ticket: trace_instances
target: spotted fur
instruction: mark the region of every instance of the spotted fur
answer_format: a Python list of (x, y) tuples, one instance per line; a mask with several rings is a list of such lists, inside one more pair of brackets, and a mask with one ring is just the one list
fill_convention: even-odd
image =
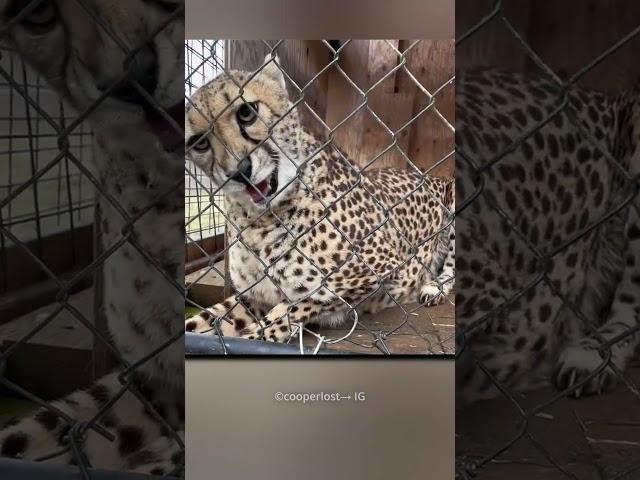
[[(108, 0), (75, 2), (44, 0), (32, 11), (23, 10), (29, 2), (18, 0), (0, 0), (0, 29), (15, 48), (79, 113), (87, 112), (95, 137), (95, 168), (83, 167), (94, 173), (99, 189), (104, 286), (104, 310), (115, 349), (128, 364), (141, 364), (126, 375), (110, 374), (85, 390), (78, 391), (0, 432), (0, 456), (37, 460), (60, 451), (64, 452), (48, 461), (77, 463), (81, 460), (69, 450), (72, 440), (86, 437), (82, 454), (93, 467), (161, 474), (173, 472), (181, 461), (181, 435), (184, 419), (184, 352), (181, 340), (183, 300), (177, 282), (183, 278), (181, 245), (184, 233), (182, 176), (182, 131), (159, 117), (156, 107), (164, 109), (181, 128), (183, 111), (183, 79), (175, 73), (183, 68), (183, 20), (180, 15), (170, 23), (170, 16), (183, 2), (159, 0), (120, 2)], [(123, 44), (130, 50), (144, 44), (129, 62)], [(178, 340), (156, 355), (150, 355), (174, 337)], [(154, 31), (163, 23), (168, 24), (147, 42)], [(129, 81), (120, 81), (126, 65)], [(84, 428), (92, 420), (98, 428)], [(102, 408), (110, 406), (105, 414), (99, 415)]]
[(343, 322), (351, 310), (373, 312), (400, 303), (422, 301), (431, 304), (440, 303), (453, 285), (454, 261), (453, 231), (454, 179), (439, 178), (406, 169), (373, 169), (362, 172), (333, 143), (320, 141), (303, 128), (296, 109), (289, 100), (277, 58), (268, 57), (258, 73), (234, 71), (222, 74), (193, 94), (187, 113), (185, 137), (188, 157), (210, 176), (224, 196), (229, 240), (229, 272), (237, 294), (187, 320), (186, 330), (281, 342), (291, 337), (295, 326), (311, 322), (333, 325)]
[[(613, 369), (622, 372), (637, 350), (640, 307), (640, 241), (638, 217), (637, 175), (640, 170), (640, 107), (636, 90), (617, 99), (572, 86), (563, 105), (563, 91), (550, 80), (491, 70), (480, 70), (458, 74), (457, 103), (458, 194), (462, 200), (473, 199), (459, 214), (459, 239), (464, 255), (458, 258), (459, 289), (456, 296), (456, 315), (460, 335), (457, 373), (459, 405), (498, 394), (497, 384), (511, 391), (524, 391), (551, 383), (574, 396), (597, 393), (612, 389), (618, 378)], [(621, 174), (616, 162), (626, 169), (636, 184)], [(602, 348), (603, 358), (596, 348), (612, 340), (611, 349)]]

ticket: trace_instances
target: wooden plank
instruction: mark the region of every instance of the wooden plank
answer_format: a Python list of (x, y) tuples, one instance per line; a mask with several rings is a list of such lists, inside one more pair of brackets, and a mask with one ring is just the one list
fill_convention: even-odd
[[(531, 25), (536, 27), (530, 29), (526, 38), (537, 53), (551, 69), (565, 78), (577, 72), (618, 41), (627, 33), (636, 28), (640, 17), (640, 2), (585, 2), (576, 0), (559, 2), (531, 2)], [(632, 87), (640, 75), (640, 64), (637, 60), (638, 43), (637, 38), (611, 55), (582, 79), (579, 84), (589, 88), (616, 93)], [(535, 69), (533, 62), (529, 62), (531, 69)]]
[[(467, 69), (479, 66), (493, 66), (518, 71), (522, 71), (527, 63), (526, 55), (522, 47), (506, 28), (498, 15), (484, 25), (471, 37), (464, 41), (456, 47), (457, 64), (459, 69)], [(462, 35), (478, 23), (492, 11), (493, 2), (473, 0), (459, 0), (456, 4), (456, 36)], [(516, 2), (502, 2), (500, 13), (504, 14), (519, 32), (527, 32), (529, 27), (529, 17), (532, 1), (518, 1)], [(543, 9), (551, 2), (540, 2)]]
[[(329, 128), (335, 128), (359, 106), (363, 103), (363, 97), (338, 70), (332, 68), (328, 81), (326, 122)], [(344, 47), (340, 54), (339, 66), (360, 90), (366, 90), (370, 85), (368, 75), (369, 41), (361, 40), (354, 40)], [(358, 164), (361, 156), (363, 123), (365, 115), (362, 109), (337, 128), (333, 137), (336, 145), (342, 149), (352, 160)]]
[[(368, 89), (384, 78), (368, 95), (368, 107), (378, 118), (369, 112), (364, 115), (362, 129), (361, 146), (358, 150), (358, 164), (363, 165), (374, 159), (389, 147), (393, 142), (393, 134), (411, 118), (413, 105), (414, 89), (406, 91), (398, 89), (397, 80), (398, 71), (392, 71), (398, 65), (399, 57), (395, 50), (399, 47), (400, 40), (383, 41), (379, 40), (371, 40), (369, 47), (369, 57), (367, 69)], [(399, 151), (398, 147), (406, 153), (408, 149), (409, 130), (405, 130), (397, 139), (396, 146), (376, 159), (370, 168), (387, 168), (392, 167), (401, 168), (406, 165), (406, 161)]]
[[(92, 346), (93, 334), (78, 321), (74, 315), (67, 310), (63, 308), (45, 328), (28, 341), (29, 343), (68, 348), (91, 350)], [(58, 303), (53, 303), (32, 311), (0, 326), (0, 341), (10, 341), (15, 342), (20, 340), (58, 308)], [(90, 322), (94, 322), (93, 311), (93, 290), (88, 288), (70, 296), (68, 303), (73, 306)]]
[(265, 56), (270, 50), (262, 40), (229, 40), (228, 47), (228, 53), (229, 69), (236, 70), (242, 70), (253, 71), (263, 64)]
[(314, 134), (321, 139), (326, 138), (326, 130), (322, 124), (309, 109), (316, 113), (320, 119), (324, 119), (326, 114), (326, 106), (327, 98), (326, 94), (329, 75), (327, 71), (314, 80), (311, 84), (304, 88), (330, 61), (332, 57), (329, 49), (319, 40), (287, 40), (278, 49), (278, 54), (283, 68), (299, 87), (305, 90), (300, 92), (292, 86), (289, 87), (291, 100), (295, 102), (302, 95), (305, 103), (300, 104), (298, 108), (302, 123)]
[[(0, 325), (32, 311), (36, 308), (47, 305), (55, 301), (56, 296), (60, 290), (59, 284), (54, 279), (49, 279), (45, 281), (36, 283), (20, 289), (10, 291), (0, 297)], [(87, 288), (91, 283), (91, 277), (87, 277), (72, 286), (70, 292), (72, 294)], [(64, 281), (68, 281), (78, 274), (80, 271), (73, 271), (59, 275), (59, 280)]]
[[(382, 91), (374, 93), (370, 98), (368, 104), (371, 109), (390, 130), (394, 133), (412, 118), (414, 98), (415, 92), (401, 92), (397, 93)], [(369, 162), (390, 146), (393, 142), (393, 136), (370, 114), (364, 118), (361, 141), (362, 145), (359, 151), (359, 163), (363, 165)], [(405, 168), (407, 161), (398, 149), (408, 154), (409, 150), (409, 137), (410, 129), (407, 128), (397, 136), (396, 145), (374, 161), (369, 168)]]
[[(435, 112), (434, 107), (453, 125), (455, 121), (455, 90), (453, 85), (449, 85), (440, 91), (435, 98), (435, 104), (413, 121), (410, 128), (408, 154), (412, 162), (423, 171), (428, 171), (435, 176), (454, 176), (454, 160), (453, 156), (437, 167), (432, 168), (454, 150), (455, 134)], [(423, 40), (406, 53), (407, 69), (413, 76), (428, 92), (432, 94), (454, 76), (455, 64), (454, 41), (449, 39)], [(429, 103), (428, 97), (423, 93), (407, 73), (399, 77), (399, 83), (407, 90), (415, 90), (415, 99), (413, 107), (413, 115), (418, 115)]]
[(399, 40), (370, 40), (369, 47), (367, 75), (368, 81), (367, 88), (370, 88), (384, 77), (384, 80), (371, 92), (373, 93), (382, 91), (386, 93), (395, 93), (396, 87), (396, 78), (397, 72), (389, 73), (398, 65), (398, 56), (394, 48), (398, 50)]
[(223, 276), (226, 271), (224, 260), (214, 264), (214, 269), (206, 268), (200, 270), (189, 274), (185, 276), (185, 283), (187, 291), (187, 297), (202, 307), (208, 307), (225, 300), (225, 281)]
[[(73, 314), (63, 309), (41, 330), (26, 342), (20, 345), (8, 358), (5, 374), (7, 378), (33, 393), (47, 399), (56, 398), (90, 383), (94, 377), (92, 362), (93, 358), (93, 334), (77, 320)], [(44, 321), (57, 308), (57, 304), (50, 304), (0, 326), (0, 348), (4, 351), (12, 345), (18, 342)], [(69, 296), (69, 303), (82, 314), (87, 321), (93, 322), (93, 292), (90, 288)], [(60, 368), (61, 365), (73, 365), (73, 368)]]
[[(337, 129), (334, 135), (335, 142), (357, 165), (365, 165), (378, 156), (371, 168), (404, 167), (407, 162), (396, 147), (379, 157), (393, 141), (392, 134), (364, 107)], [(367, 91), (396, 67), (399, 58), (394, 48), (406, 48), (409, 41), (353, 40), (341, 50), (338, 65), (361, 91)], [(427, 103), (423, 94), (417, 99), (418, 87), (403, 73), (391, 73), (367, 95), (369, 107), (393, 133), (410, 120)], [(324, 119), (329, 128), (334, 128), (363, 103), (363, 96), (333, 67), (305, 90), (305, 97), (316, 113)], [(432, 112), (427, 112), (399, 135), (397, 144), (416, 165), (423, 169), (429, 168), (453, 149), (453, 135)], [(425, 86), (432, 91), (454, 75), (453, 40), (424, 41), (408, 54), (407, 62), (412, 71)], [(318, 41), (285, 41), (278, 48), (283, 69), (302, 87), (331, 60), (328, 48)], [(268, 49), (261, 41), (230, 41), (230, 68), (254, 69), (259, 66)], [(452, 85), (437, 97), (437, 108), (453, 123), (454, 90)], [(325, 132), (321, 124), (302, 106), (303, 123), (314, 133), (324, 139)], [(453, 175), (453, 157), (434, 172), (439, 175)]]
[[(220, 254), (224, 249), (224, 234), (220, 234), (200, 240), (188, 243), (185, 247), (185, 269), (187, 274), (202, 268), (210, 258)], [(199, 263), (200, 259), (204, 261)]]
[[(77, 269), (90, 263), (92, 258), (93, 232), (93, 225), (81, 226), (72, 231), (66, 231), (43, 238), (39, 248), (37, 240), (25, 243), (26, 248), (40, 259), (55, 274), (60, 275), (73, 269)], [(29, 286), (49, 279), (32, 257), (23, 247), (14, 245), (8, 243), (3, 260), (7, 262), (1, 268), (8, 272), (5, 283), (0, 283), (0, 292), (5, 292)], [(0, 282), (2, 282), (4, 277), (0, 275)], [(41, 254), (37, 252), (41, 249)]]

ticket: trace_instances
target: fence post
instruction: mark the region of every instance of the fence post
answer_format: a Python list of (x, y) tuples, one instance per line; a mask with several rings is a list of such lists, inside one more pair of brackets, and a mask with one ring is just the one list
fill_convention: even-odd
[[(109, 339), (109, 332), (106, 317), (104, 313), (103, 294), (104, 283), (103, 272), (103, 264), (94, 270), (93, 279), (93, 313), (95, 325), (98, 331)], [(103, 376), (109, 372), (114, 364), (114, 360), (103, 341), (98, 337), (94, 336), (92, 354), (92, 373), (94, 380)], [(101, 240), (102, 231), (101, 227), (102, 223), (102, 210), (98, 196), (100, 195), (96, 194), (94, 215), (93, 238), (93, 244), (94, 258), (97, 258), (103, 252)]]

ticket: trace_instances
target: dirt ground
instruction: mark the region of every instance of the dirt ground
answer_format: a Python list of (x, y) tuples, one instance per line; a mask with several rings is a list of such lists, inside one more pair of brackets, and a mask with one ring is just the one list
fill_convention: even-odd
[[(348, 335), (353, 325), (350, 321), (335, 329), (309, 327), (313, 332), (328, 339), (338, 339), (347, 336), (344, 340), (334, 343), (325, 344), (324, 348), (345, 352), (372, 354), (455, 354), (455, 311), (454, 292), (441, 304), (431, 307), (424, 307), (413, 304), (387, 309), (373, 315), (364, 315), (359, 319), (354, 331)], [(224, 280), (217, 272), (225, 272), (224, 262), (217, 262), (214, 270), (207, 267), (187, 275), (186, 280), (189, 298), (204, 307), (209, 306), (224, 300)], [(318, 344), (318, 338), (306, 331), (303, 335), (304, 344), (313, 349)], [(195, 308), (190, 314), (194, 314), (201, 309)]]
[[(560, 398), (534, 416), (525, 425), (521, 414), (512, 403), (503, 398), (482, 402), (456, 414), (456, 448), (459, 454), (465, 453), (467, 459), (477, 461), (507, 446), (511, 439), (517, 439), (506, 451), (477, 471), (476, 479), (483, 480), (545, 480), (568, 479), (591, 480), (640, 480), (640, 392), (634, 392), (627, 386), (621, 385), (613, 392), (600, 396), (577, 399)], [(559, 394), (554, 389), (550, 388), (515, 397), (526, 412), (538, 405), (548, 402)], [(640, 361), (626, 373), (632, 384), (640, 385)], [(488, 418), (497, 420), (487, 423)]]
[[(431, 307), (420, 307), (416, 304), (402, 305), (404, 309), (397, 307), (385, 310), (373, 315), (363, 315), (352, 334), (340, 342), (327, 345), (329, 349), (359, 353), (404, 355), (409, 354), (455, 354), (455, 307), (452, 295), (441, 304)], [(348, 334), (353, 324), (349, 323), (340, 329), (320, 329), (317, 333), (333, 339), (340, 338)], [(306, 333), (304, 342), (309, 346), (314, 346), (318, 339)]]

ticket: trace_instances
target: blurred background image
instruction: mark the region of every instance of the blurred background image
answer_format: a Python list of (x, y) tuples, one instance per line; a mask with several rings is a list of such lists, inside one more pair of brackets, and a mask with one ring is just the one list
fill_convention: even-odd
[(638, 166), (637, 150), (640, 10), (635, 2), (457, 2), (456, 7), (456, 145), (459, 204), (464, 205), (457, 218), (459, 246), (456, 315), (458, 338), (456, 369), (456, 431), (457, 475), (461, 478), (634, 479), (640, 475), (638, 428), (640, 366), (637, 351), (640, 301), (637, 282)]

